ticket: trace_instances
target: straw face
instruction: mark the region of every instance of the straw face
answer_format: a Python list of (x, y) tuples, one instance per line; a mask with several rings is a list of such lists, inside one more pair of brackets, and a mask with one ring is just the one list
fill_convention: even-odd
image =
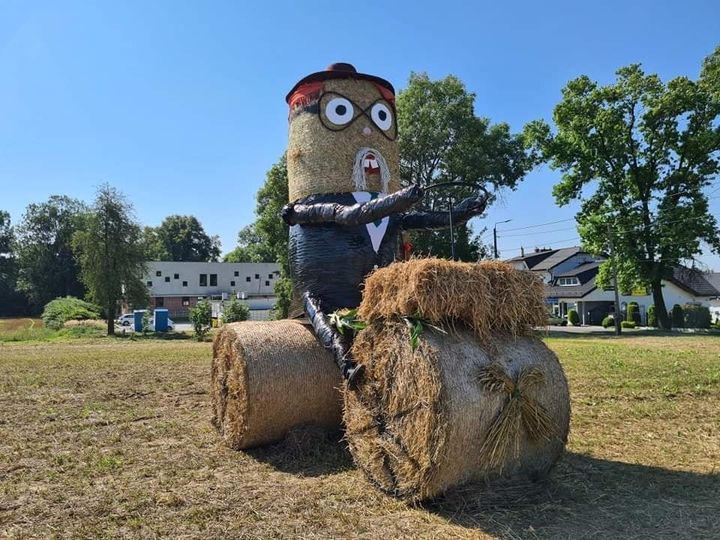
[[(383, 131), (373, 120), (373, 110), (363, 111), (374, 104), (384, 104), (381, 94), (373, 82), (363, 80), (343, 79), (325, 81), (323, 88), (323, 93), (315, 108), (293, 115), (290, 122), (287, 156), (289, 189), (289, 201), (295, 201), (313, 194), (334, 193), (346, 193), (355, 191), (392, 192), (399, 190), (399, 154), (397, 141), (388, 139), (387, 134), (396, 128), (395, 110), (391, 107), (379, 112), (391, 115), (390, 131)], [(360, 159), (364, 182), (358, 181), (357, 172), (353, 179), (353, 170), (360, 153), (368, 150), (372, 151), (369, 159)], [(342, 124), (332, 124), (345, 121), (337, 110), (353, 118), (344, 129)], [(358, 185), (365, 185), (364, 189), (359, 189)], [(335, 125), (335, 130), (326, 127)]]
[(283, 320), (264, 322), (244, 322), (225, 325), (216, 336), (213, 347), (212, 380), (213, 423), (218, 429), (227, 445), (236, 449), (249, 448), (281, 439), (292, 429), (309, 424), (333, 430), (340, 428), (341, 414), (340, 375), (330, 354), (319, 345), (311, 331), (298, 321)]
[[(538, 476), (546, 473), (562, 453), (569, 428), (569, 398), (566, 380), (555, 355), (538, 340), (530, 337), (496, 337), (494, 352), (479, 343), (475, 333), (459, 325), (453, 333), (443, 334), (428, 329), (421, 337), (419, 345), (413, 352), (407, 325), (397, 322), (377, 321), (357, 335), (353, 350), (356, 359), (366, 366), (366, 379), (356, 390), (345, 389), (344, 419), (347, 439), (355, 462), (373, 483), (385, 492), (411, 500), (428, 499), (452, 487), (469, 481), (516, 475)], [(508, 401), (507, 384), (520, 388), (522, 398)], [(540, 409), (545, 416), (540, 421), (536, 414)], [(486, 376), (489, 370), (496, 374), (495, 378)]]

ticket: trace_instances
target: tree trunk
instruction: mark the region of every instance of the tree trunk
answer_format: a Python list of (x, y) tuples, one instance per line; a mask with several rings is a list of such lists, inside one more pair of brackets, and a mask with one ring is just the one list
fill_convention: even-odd
[(111, 302), (107, 309), (107, 335), (115, 335), (115, 326), (114, 322), (115, 316), (114, 302)]
[(662, 283), (661, 279), (656, 279), (651, 282), (652, 292), (656, 315), (659, 327), (664, 330), (671, 330), (671, 324), (662, 293)]

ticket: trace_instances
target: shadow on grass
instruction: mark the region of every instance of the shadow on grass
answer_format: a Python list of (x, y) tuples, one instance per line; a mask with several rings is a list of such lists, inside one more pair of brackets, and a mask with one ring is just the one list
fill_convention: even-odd
[(459, 488), (438, 499), (424, 504), (425, 509), (443, 516), (453, 523), (504, 538), (720, 538), (720, 475), (707, 475), (597, 459), (582, 454), (567, 454), (546, 480), (537, 483), (478, 485)]
[(342, 472), (355, 467), (346, 445), (340, 442), (342, 435), (341, 431), (328, 432), (312, 427), (304, 427), (291, 431), (284, 440), (272, 445), (245, 451), (251, 456), (257, 460), (268, 464), (280, 471), (295, 474), (312, 477)]

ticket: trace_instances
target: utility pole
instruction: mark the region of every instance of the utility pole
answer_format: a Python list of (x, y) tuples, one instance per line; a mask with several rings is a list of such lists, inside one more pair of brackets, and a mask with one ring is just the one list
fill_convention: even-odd
[(499, 222), (496, 222), (493, 227), (493, 240), (494, 258), (497, 259), (499, 258), (499, 255), (497, 243), (497, 230), (496, 228), (498, 224), (509, 223), (507, 222), (513, 221), (510, 219)]
[(621, 335), (621, 324), (620, 315), (621, 317), (618, 286), (617, 271), (617, 267), (615, 259), (613, 237), (610, 223), (608, 223), (608, 232), (610, 256), (612, 267), (614, 286), (615, 312), (614, 320), (615, 328), (615, 335)]

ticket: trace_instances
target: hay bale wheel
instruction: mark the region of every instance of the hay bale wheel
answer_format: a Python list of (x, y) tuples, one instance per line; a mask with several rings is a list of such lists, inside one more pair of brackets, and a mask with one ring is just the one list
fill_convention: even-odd
[(454, 486), (474, 480), (521, 475), (535, 478), (547, 473), (561, 454), (567, 439), (570, 412), (567, 381), (556, 357), (538, 338), (505, 336), (496, 340), (492, 348), (482, 346), (473, 331), (459, 327), (446, 335), (426, 329), (413, 352), (410, 342), (410, 332), (404, 322), (378, 321), (359, 333), (353, 347), (355, 358), (366, 366), (366, 378), (355, 390), (346, 389), (344, 393), (344, 420), (347, 440), (355, 462), (381, 490), (399, 497), (415, 500), (431, 498)]
[(243, 322), (224, 325), (215, 338), (213, 345), (213, 357), (211, 373), (213, 417), (212, 421), (229, 447), (236, 449), (245, 449), (280, 440), (290, 431), (301, 426), (311, 425), (326, 429), (339, 429), (341, 425), (341, 377), (330, 354), (318, 343), (309, 327), (299, 321), (283, 320), (262, 322)]

